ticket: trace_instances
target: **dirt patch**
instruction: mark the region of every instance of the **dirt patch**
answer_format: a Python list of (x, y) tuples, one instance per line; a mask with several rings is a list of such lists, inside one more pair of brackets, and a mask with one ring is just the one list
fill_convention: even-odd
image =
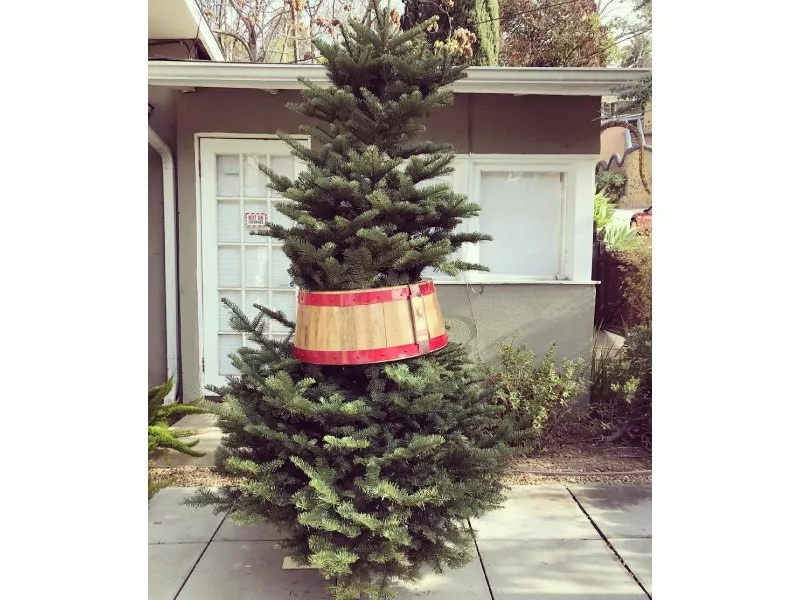
[[(588, 444), (572, 443), (544, 449), (526, 458), (516, 460), (512, 465), (512, 474), (506, 481), (511, 484), (567, 483), (623, 483), (632, 484), (651, 483), (652, 478), (651, 474), (628, 474), (652, 470), (652, 460), (649, 452), (635, 447), (605, 446)], [(536, 473), (525, 473), (530, 470)]]
[(584, 422), (568, 422), (560, 425), (558, 433), (550, 437), (542, 448), (514, 461), (511, 467), (513, 473), (506, 481), (510, 484), (573, 483), (614, 483), (637, 484), (651, 483), (652, 477), (649, 472), (652, 468), (652, 456), (650, 451), (640, 447), (606, 442)]

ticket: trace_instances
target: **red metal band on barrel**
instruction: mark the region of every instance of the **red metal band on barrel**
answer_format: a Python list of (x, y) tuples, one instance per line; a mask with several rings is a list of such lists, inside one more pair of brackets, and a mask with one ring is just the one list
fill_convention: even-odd
[[(293, 356), (299, 360), (313, 364), (332, 364), (347, 365), (364, 364), (402, 359), (420, 355), (418, 344), (413, 343), (394, 347), (363, 350), (332, 351), (326, 350), (314, 350), (302, 349), (295, 346), (293, 350)], [(448, 341), (447, 333), (430, 339), (430, 352), (446, 347)]]
[[(312, 306), (352, 306), (391, 302), (410, 298), (410, 291), (408, 286), (399, 287), (395, 289), (383, 290), (330, 293), (310, 292), (302, 291), (298, 292), (298, 304)], [(432, 280), (418, 283), (421, 296), (429, 295), (434, 293), (434, 286)]]

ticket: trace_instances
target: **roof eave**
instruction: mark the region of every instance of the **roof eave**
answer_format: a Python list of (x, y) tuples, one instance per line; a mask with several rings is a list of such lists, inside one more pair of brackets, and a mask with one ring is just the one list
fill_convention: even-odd
[[(642, 77), (649, 73), (648, 69), (562, 68), (533, 68), (473, 67), (467, 70), (467, 77), (454, 83), (453, 88), (456, 93), (485, 93), (523, 95), (533, 95), (605, 96), (609, 94), (614, 87)], [(148, 61), (148, 77), (150, 85), (184, 88), (208, 87), (245, 89), (294, 90), (303, 88), (300, 77), (322, 85), (327, 84), (326, 69), (321, 65), (221, 63), (174, 61)]]
[(221, 62), (225, 62), (226, 60), (221, 48), (212, 30), (201, 12), (197, 4), (192, 0), (186, 1), (191, 11), (193, 16), (198, 24), (198, 37), (206, 51), (212, 61)]

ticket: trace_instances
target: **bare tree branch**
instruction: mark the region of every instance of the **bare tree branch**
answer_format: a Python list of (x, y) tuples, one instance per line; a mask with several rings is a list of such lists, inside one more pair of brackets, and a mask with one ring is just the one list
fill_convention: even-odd
[(223, 36), (228, 36), (238, 41), (243, 45), (249, 56), (251, 62), (256, 62), (255, 56), (251, 52), (249, 41), (244, 38), (238, 34), (233, 32), (228, 31), (224, 31), (217, 29), (212, 29), (212, 32), (218, 35)]

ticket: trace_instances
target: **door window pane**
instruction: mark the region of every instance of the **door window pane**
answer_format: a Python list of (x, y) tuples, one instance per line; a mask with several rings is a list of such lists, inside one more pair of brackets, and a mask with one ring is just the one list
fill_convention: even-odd
[(233, 242), (235, 243), (240, 241), (241, 223), (240, 205), (238, 200), (226, 200), (217, 202), (217, 238), (218, 242), (228, 243)]
[(217, 196), (222, 197), (238, 197), (239, 193), (240, 167), (238, 155), (217, 155), (217, 176), (216, 180), (217, 186)]
[(269, 191), (267, 187), (268, 177), (260, 170), (259, 165), (268, 165), (268, 156), (246, 155), (244, 158), (244, 168), (245, 172), (244, 183), (244, 196), (247, 198), (265, 198), (269, 196)]

